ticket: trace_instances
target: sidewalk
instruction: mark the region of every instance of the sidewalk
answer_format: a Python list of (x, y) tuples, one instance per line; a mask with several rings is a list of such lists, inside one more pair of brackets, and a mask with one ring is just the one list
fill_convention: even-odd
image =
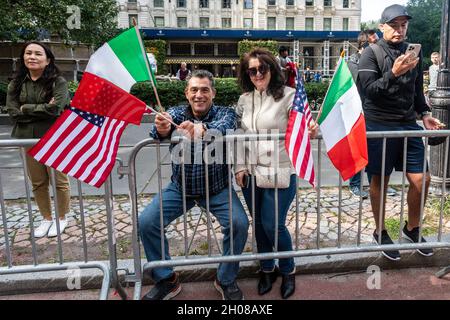
[[(339, 240), (342, 245), (355, 245), (357, 240), (359, 209), (359, 197), (352, 196), (346, 187), (342, 192), (341, 224), (341, 236), (338, 240), (339, 201), (337, 188), (324, 188), (321, 190), (320, 247), (335, 246)], [(299, 190), (299, 214), (297, 219), (294, 200), (287, 218), (287, 225), (296, 248), (303, 249), (315, 248), (317, 233), (317, 200), (316, 193), (310, 189)], [(10, 245), (12, 244), (13, 264), (31, 264), (31, 241), (27, 203), (23, 200), (7, 200), (6, 205)], [(89, 260), (106, 260), (107, 240), (107, 225), (104, 201), (102, 197), (86, 197), (84, 201), (84, 208)], [(125, 196), (114, 196), (114, 207), (115, 228), (119, 259), (132, 259), (131, 236), (132, 231), (129, 199)], [(79, 204), (76, 197), (71, 199), (72, 210), (68, 217), (70, 223), (62, 236), (64, 260), (69, 261), (83, 260), (82, 242), (83, 242)], [(200, 255), (208, 252), (206, 215), (201, 213), (199, 207), (194, 207), (187, 215), (187, 227), (188, 245), (192, 240), (189, 255)], [(393, 239), (398, 239), (401, 201), (401, 192), (395, 196), (387, 198), (386, 215), (386, 225)], [(170, 244), (172, 256), (184, 255), (184, 221), (183, 216), (173, 222), (167, 229), (166, 235)], [(430, 194), (424, 216), (423, 235), (426, 237), (437, 233), (439, 222), (439, 201)], [(371, 243), (374, 223), (369, 200), (362, 201), (361, 243)], [(44, 237), (36, 240), (37, 247), (40, 254), (39, 263), (55, 263), (57, 239)], [(0, 218), (0, 266), (6, 266), (4, 244), (3, 223)], [(443, 234), (450, 233), (450, 215), (445, 212), (443, 222)], [(222, 235), (219, 223), (211, 216), (217, 240), (221, 243)], [(139, 213), (150, 202), (151, 196), (139, 197)], [(33, 218), (36, 227), (42, 218), (33, 202)], [(250, 226), (248, 240), (245, 249), (246, 253), (252, 251), (252, 231)], [(212, 252), (218, 252), (217, 244), (211, 231)], [(299, 233), (298, 239), (294, 236), (298, 227)], [(241, 203), (245, 203), (240, 193)], [(404, 219), (408, 219), (405, 211)]]
[[(367, 282), (375, 288), (376, 282), (369, 279), (370, 275), (363, 271), (358, 273), (328, 274), (296, 275), (296, 292), (289, 300), (398, 300), (450, 300), (450, 274), (440, 280), (434, 275), (438, 268), (418, 268), (416, 269), (408, 269), (381, 271), (380, 275), (379, 289), (368, 289)], [(99, 290), (70, 291), (4, 296), (0, 296), (0, 300), (93, 300), (98, 299)], [(218, 300), (222, 298), (214, 288), (212, 281), (206, 282), (188, 282), (182, 283), (182, 292), (173, 300)], [(247, 279), (238, 279), (238, 283), (244, 294), (245, 300), (281, 300), (279, 289), (281, 282), (280, 278), (273, 284), (273, 288), (267, 295), (259, 296), (256, 291), (257, 279)], [(111, 290), (109, 298), (113, 300), (121, 299)], [(150, 290), (152, 286), (143, 286), (142, 294)], [(127, 288), (128, 295), (132, 297), (132, 288)]]

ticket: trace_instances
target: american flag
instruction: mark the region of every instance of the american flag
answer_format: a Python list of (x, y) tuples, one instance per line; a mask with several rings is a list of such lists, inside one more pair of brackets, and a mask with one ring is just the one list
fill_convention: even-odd
[(39, 141), (28, 153), (38, 161), (57, 170), (67, 174), (91, 185), (96, 187), (100, 187), (109, 175), (114, 165), (121, 135), (126, 126), (127, 122), (105, 116), (101, 116), (96, 114), (84, 111), (72, 107), (64, 111), (54, 124)]
[(307, 181), (315, 188), (315, 181), (314, 166), (311, 146), (308, 129), (310, 123), (312, 119), (304, 85), (299, 72), (297, 72), (297, 85), (296, 92), (289, 118), (285, 139), (285, 147), (298, 176)]

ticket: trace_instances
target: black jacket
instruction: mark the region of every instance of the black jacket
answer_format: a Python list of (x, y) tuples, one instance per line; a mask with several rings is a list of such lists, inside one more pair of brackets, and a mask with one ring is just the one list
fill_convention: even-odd
[(363, 52), (359, 64), (359, 90), (362, 95), (364, 115), (367, 120), (372, 121), (395, 124), (396, 123), (408, 123), (415, 122), (417, 114), (430, 110), (426, 103), (423, 91), (423, 78), (422, 55), (416, 68), (397, 78), (392, 74), (392, 67), (395, 59), (404, 53), (407, 47), (407, 43), (401, 43), (396, 45), (390, 44), (381, 39), (378, 43), (384, 51), (384, 65), (380, 71), (375, 54), (371, 47), (366, 48)]

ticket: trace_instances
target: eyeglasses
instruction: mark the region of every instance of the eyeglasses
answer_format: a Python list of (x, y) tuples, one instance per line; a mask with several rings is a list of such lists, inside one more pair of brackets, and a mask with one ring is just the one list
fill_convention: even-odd
[(262, 75), (265, 75), (270, 69), (270, 67), (268, 65), (262, 64), (261, 65), (257, 67), (259, 68), (254, 67), (250, 68), (247, 69), (247, 73), (250, 77), (254, 77), (256, 76), (258, 72)]

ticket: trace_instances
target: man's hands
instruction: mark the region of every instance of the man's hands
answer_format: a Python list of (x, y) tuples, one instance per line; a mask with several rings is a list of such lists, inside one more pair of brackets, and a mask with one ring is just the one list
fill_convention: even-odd
[(156, 129), (159, 135), (164, 138), (168, 136), (170, 134), (171, 128), (171, 124), (167, 119), (171, 120), (172, 122), (172, 118), (170, 114), (166, 112), (162, 112), (161, 114), (156, 114), (155, 121), (155, 123)]
[[(194, 124), (193, 122), (189, 121), (184, 121), (179, 125), (177, 129), (181, 131), (183, 134), (192, 139), (199, 139), (203, 137), (205, 130), (202, 123), (198, 123)], [(155, 118), (155, 123), (156, 129), (160, 137), (164, 138), (168, 137), (171, 131), (172, 124), (168, 120), (173, 121), (173, 120), (170, 114), (166, 112), (162, 112), (161, 114), (157, 114)]]
[(407, 53), (409, 54), (399, 56), (395, 61), (393, 67), (392, 66), (392, 71), (395, 77), (398, 77), (404, 74), (410, 70), (414, 69), (417, 65), (419, 61), (419, 58), (412, 58), (411, 60), (411, 53)]
[(313, 120), (311, 120), (310, 124), (308, 129), (310, 137), (311, 138), (313, 139), (317, 137), (318, 131), (319, 129), (319, 125)]
[(438, 119), (434, 118), (433, 117), (429, 115), (425, 115), (422, 119), (423, 123), (425, 128), (429, 130), (438, 130), (446, 126), (444, 125), (446, 124), (441, 123)]
[(178, 130), (182, 130), (184, 134), (188, 137), (192, 139), (201, 139), (203, 136), (205, 131), (206, 131), (202, 124), (203, 123), (194, 123), (190, 121), (183, 121), (179, 126)]

